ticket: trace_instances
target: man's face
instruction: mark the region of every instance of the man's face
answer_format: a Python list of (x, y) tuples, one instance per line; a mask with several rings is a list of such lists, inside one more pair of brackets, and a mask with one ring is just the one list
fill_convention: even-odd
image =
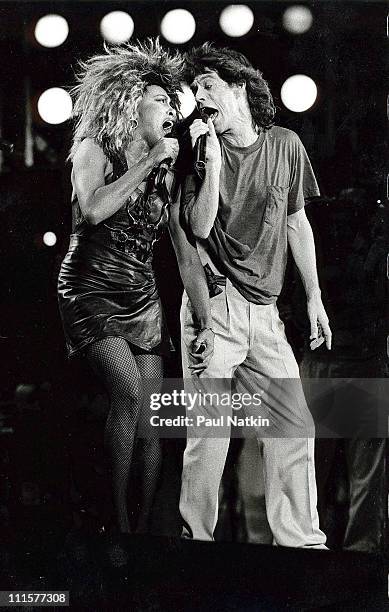
[(240, 115), (237, 96), (238, 88), (236, 85), (226, 83), (215, 71), (210, 71), (197, 76), (192, 83), (191, 88), (193, 92), (199, 109), (207, 107), (216, 111), (216, 115), (213, 119), (216, 133), (220, 134), (234, 127), (235, 121)]
[(165, 90), (161, 87), (157, 85), (148, 85), (138, 107), (138, 126), (136, 130), (136, 134), (145, 140), (150, 148), (154, 146), (156, 142), (171, 132), (173, 126), (177, 119), (176, 113), (170, 103), (170, 99)]

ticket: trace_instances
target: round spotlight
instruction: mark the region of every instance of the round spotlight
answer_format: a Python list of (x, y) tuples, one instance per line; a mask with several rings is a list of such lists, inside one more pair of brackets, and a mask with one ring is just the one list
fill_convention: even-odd
[(188, 42), (194, 35), (196, 28), (196, 23), (192, 14), (188, 11), (184, 9), (174, 9), (165, 14), (161, 22), (161, 32), (165, 39), (170, 42), (176, 44), (182, 44)]
[(38, 111), (41, 118), (47, 123), (56, 125), (64, 122), (70, 118), (72, 111), (72, 101), (70, 95), (63, 89), (56, 87), (45, 90), (38, 99)]
[(130, 39), (134, 31), (134, 22), (131, 16), (127, 13), (123, 11), (114, 11), (109, 13), (101, 20), (100, 29), (101, 34), (105, 40), (111, 43), (118, 44), (124, 43)]
[(48, 231), (44, 233), (43, 238), (43, 242), (46, 246), (51, 247), (55, 245), (57, 241), (57, 238), (55, 233), (51, 231)]
[(254, 16), (252, 11), (247, 5), (240, 5), (231, 5), (224, 8), (220, 15), (219, 22), (221, 28), (224, 33), (231, 37), (238, 37), (243, 36), (249, 32), (254, 22)]
[(184, 118), (188, 117), (194, 110), (196, 106), (196, 101), (193, 93), (187, 84), (182, 84), (183, 92), (178, 92), (178, 96), (180, 104), (180, 111)]
[(45, 47), (52, 48), (59, 46), (66, 40), (69, 30), (68, 24), (65, 18), (59, 15), (53, 14), (49, 14), (39, 19), (35, 28), (35, 37), (39, 44)]
[(285, 29), (294, 34), (302, 34), (308, 31), (312, 25), (313, 19), (312, 13), (309, 8), (305, 6), (296, 5), (287, 8), (283, 15), (283, 25)]
[(296, 112), (303, 112), (309, 109), (315, 102), (317, 95), (317, 88), (315, 82), (308, 76), (299, 74), (288, 78), (281, 87), (281, 98), (284, 105), (290, 110)]

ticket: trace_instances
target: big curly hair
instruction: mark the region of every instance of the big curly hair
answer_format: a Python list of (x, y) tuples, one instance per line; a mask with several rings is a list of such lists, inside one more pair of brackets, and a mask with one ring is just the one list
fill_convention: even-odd
[(80, 141), (88, 137), (93, 139), (110, 159), (116, 156), (121, 156), (131, 140), (137, 124), (137, 111), (139, 103), (148, 85), (158, 85), (165, 89), (171, 99), (171, 103), (175, 110), (179, 113), (179, 102), (177, 92), (181, 91), (181, 82), (183, 75), (183, 60), (178, 52), (172, 54), (162, 48), (158, 39), (149, 39), (144, 43), (128, 43), (111, 47), (105, 46), (105, 53), (94, 56), (79, 64), (79, 71), (76, 75), (78, 84), (71, 90), (74, 101), (73, 115), (75, 122), (73, 142), (69, 156), (71, 160)]
[(206, 42), (202, 46), (194, 48), (185, 55), (185, 73), (184, 78), (187, 83), (192, 83), (195, 77), (208, 71), (214, 71), (225, 81), (230, 84), (245, 81), (248, 101), (253, 120), (257, 128), (268, 129), (273, 125), (276, 110), (270, 90), (260, 71), (254, 68), (244, 55), (232, 49), (215, 47), (212, 43)]

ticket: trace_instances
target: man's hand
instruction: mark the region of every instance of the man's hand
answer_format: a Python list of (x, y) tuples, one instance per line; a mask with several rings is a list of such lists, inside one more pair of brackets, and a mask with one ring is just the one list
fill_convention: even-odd
[(193, 343), (193, 349), (190, 355), (194, 363), (188, 367), (194, 375), (200, 375), (208, 366), (214, 350), (214, 333), (209, 327), (199, 332), (196, 339)]
[(203, 134), (207, 134), (206, 147), (206, 162), (209, 163), (220, 166), (221, 164), (221, 150), (212, 121), (209, 117), (206, 124), (201, 119), (197, 119), (190, 125), (190, 131), (192, 146), (194, 148), (198, 138)]
[(331, 350), (332, 334), (329, 324), (329, 320), (323, 305), (319, 289), (317, 289), (308, 296), (307, 307), (308, 315), (310, 323), (310, 340), (317, 339), (319, 334), (318, 327), (320, 325), (322, 329), (327, 349)]

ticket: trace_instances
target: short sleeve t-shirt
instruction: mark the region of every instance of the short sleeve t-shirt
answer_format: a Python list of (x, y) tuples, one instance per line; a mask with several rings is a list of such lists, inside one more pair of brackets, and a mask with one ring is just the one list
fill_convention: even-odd
[[(229, 279), (236, 288), (248, 301), (259, 304), (274, 303), (282, 290), (287, 257), (287, 216), (300, 210), (304, 205), (306, 200), (320, 195), (316, 180), (306, 151), (296, 133), (274, 125), (270, 130), (260, 134), (256, 142), (247, 147), (233, 146), (220, 137), (222, 158), (219, 205), (217, 216), (211, 232), (204, 245), (216, 268)], [(189, 183), (184, 198), (184, 206), (194, 194)]]

